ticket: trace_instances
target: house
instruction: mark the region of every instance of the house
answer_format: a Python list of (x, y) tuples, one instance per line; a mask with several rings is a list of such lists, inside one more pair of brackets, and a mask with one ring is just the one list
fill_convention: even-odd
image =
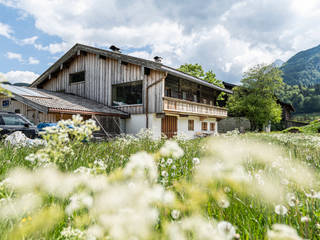
[(123, 54), (114, 45), (111, 51), (80, 44), (76, 44), (27, 88), (7, 85), (2, 85), (12, 92), (12, 96), (2, 96), (1, 110), (19, 112), (23, 114), (35, 123), (44, 122), (53, 122), (63, 119), (68, 119), (74, 114), (79, 114), (87, 118), (94, 118), (106, 134), (117, 134), (121, 133), (134, 134), (145, 128), (149, 128), (155, 137), (159, 137), (163, 134), (169, 137), (176, 135), (185, 135), (191, 138), (200, 133), (216, 133), (218, 121), (227, 117), (227, 109), (215, 105), (217, 97), (221, 92), (232, 93), (232, 91), (225, 89), (162, 64), (160, 57), (155, 57), (155, 62)]

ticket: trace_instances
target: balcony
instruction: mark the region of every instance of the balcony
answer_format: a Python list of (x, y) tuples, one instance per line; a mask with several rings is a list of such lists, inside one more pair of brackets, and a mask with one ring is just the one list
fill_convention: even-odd
[(190, 115), (207, 117), (222, 118), (226, 118), (227, 116), (227, 109), (215, 106), (199, 103), (180, 99), (168, 97), (163, 97), (163, 100), (164, 112), (176, 113), (179, 114)]

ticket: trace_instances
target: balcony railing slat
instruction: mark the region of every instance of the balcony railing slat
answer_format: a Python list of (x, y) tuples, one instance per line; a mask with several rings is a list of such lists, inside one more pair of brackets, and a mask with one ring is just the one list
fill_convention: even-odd
[(182, 113), (209, 115), (217, 117), (227, 117), (227, 110), (224, 108), (209, 105), (190, 101), (172, 98), (168, 97), (164, 97), (163, 100), (164, 102), (163, 107), (164, 105), (164, 110), (168, 111), (172, 111)]

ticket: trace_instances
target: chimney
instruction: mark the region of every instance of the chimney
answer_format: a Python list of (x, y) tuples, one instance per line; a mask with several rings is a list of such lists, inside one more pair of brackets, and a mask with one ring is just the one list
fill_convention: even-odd
[(161, 63), (162, 59), (162, 57), (156, 56), (155, 55), (154, 60), (155, 62), (160, 63)]
[(108, 48), (114, 52), (121, 53), (120, 48), (119, 48), (114, 45), (112, 45)]

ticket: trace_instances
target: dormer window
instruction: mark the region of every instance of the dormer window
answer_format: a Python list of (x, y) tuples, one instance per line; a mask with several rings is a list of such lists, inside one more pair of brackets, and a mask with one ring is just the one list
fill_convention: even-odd
[(81, 71), (83, 72), (78, 72), (70, 74), (69, 75), (69, 82), (70, 84), (75, 83), (85, 82), (85, 71)]

